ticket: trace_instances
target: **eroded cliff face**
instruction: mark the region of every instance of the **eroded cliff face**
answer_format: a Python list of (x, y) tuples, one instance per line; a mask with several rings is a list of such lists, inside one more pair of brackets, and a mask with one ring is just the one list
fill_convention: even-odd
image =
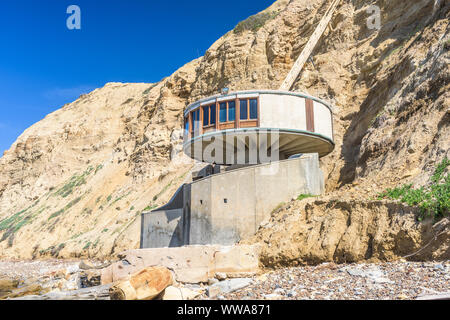
[(26, 130), (0, 160), (0, 255), (18, 258), (25, 258), (45, 256), (72, 257), (87, 256), (104, 257), (122, 250), (139, 246), (140, 224), (140, 213), (165, 203), (180, 185), (189, 178), (188, 173), (193, 165), (180, 151), (181, 137), (180, 119), (185, 100), (180, 97), (193, 80), (194, 68), (198, 62), (194, 61), (180, 69), (176, 74), (158, 84), (131, 84), (111, 83), (84, 96), (72, 103), (49, 115), (43, 120)]
[[(242, 23), (214, 43), (204, 56), (185, 65), (169, 77), (156, 84), (130, 84), (110, 83), (51, 114), (25, 131), (0, 160), (0, 256), (23, 258), (46, 256), (70, 257), (87, 256), (104, 257), (138, 245), (140, 230), (139, 212), (165, 203), (181, 183), (189, 180), (193, 164), (180, 153), (183, 108), (189, 103), (228, 87), (232, 90), (249, 89), (277, 89), (300, 53), (329, 4), (326, 0), (279, 0), (266, 10)], [(342, 0), (327, 30), (312, 55), (313, 63), (308, 61), (293, 90), (309, 93), (330, 102), (334, 107), (335, 151), (320, 161), (326, 177), (327, 192), (340, 198), (362, 201), (389, 187), (408, 182), (423, 184), (427, 181), (436, 163), (449, 153), (450, 136), (449, 85), (449, 1), (374, 1)], [(367, 28), (368, 15), (366, 10), (373, 3), (381, 8), (381, 30)], [(362, 211), (371, 212), (371, 207), (363, 207)]]
[(450, 256), (450, 221), (447, 217), (434, 225), (431, 220), (418, 223), (417, 218), (420, 209), (389, 201), (375, 201), (343, 199), (331, 196), (319, 199), (295, 201), (285, 205), (274, 213), (270, 221), (263, 225), (255, 236), (245, 240), (241, 243), (258, 243), (262, 244), (261, 262), (264, 267), (273, 268), (292, 266), (319, 264), (323, 262), (350, 263), (368, 260), (373, 262), (397, 260), (402, 258), (414, 260), (448, 260)]

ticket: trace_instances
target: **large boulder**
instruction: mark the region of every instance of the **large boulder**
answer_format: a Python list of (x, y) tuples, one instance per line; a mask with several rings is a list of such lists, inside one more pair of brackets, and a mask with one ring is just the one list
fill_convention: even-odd
[(198, 290), (196, 291), (186, 288), (181, 288), (172, 286), (168, 286), (164, 291), (163, 295), (161, 296), (161, 300), (192, 300), (196, 298), (198, 296), (202, 294), (202, 292)]
[(154, 266), (163, 266), (173, 270), (176, 281), (184, 283), (193, 283), (208, 282), (208, 279), (215, 277), (216, 273), (223, 273), (229, 278), (244, 277), (251, 276), (259, 272), (259, 245), (241, 245), (227, 246), (205, 245), (200, 245), (196, 246), (187, 246), (176, 248), (162, 248), (129, 250), (119, 255), (121, 261), (117, 262), (106, 268), (102, 269), (101, 282), (105, 284), (125, 279), (130, 275), (144, 268)]
[(117, 282), (110, 288), (110, 296), (112, 300), (152, 300), (158, 296), (169, 286), (173, 284), (173, 278), (171, 273), (166, 267), (149, 267), (151, 268), (146, 268), (128, 277), (127, 280)]

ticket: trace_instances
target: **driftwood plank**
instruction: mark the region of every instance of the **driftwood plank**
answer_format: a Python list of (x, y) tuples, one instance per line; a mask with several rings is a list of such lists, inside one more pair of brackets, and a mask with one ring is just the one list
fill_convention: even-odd
[(299, 75), (318, 42), (322, 36), (333, 15), (334, 12), (341, 0), (334, 0), (317, 26), (314, 32), (305, 46), (303, 50), (291, 69), (289, 73), (280, 87), (279, 90), (288, 91), (291, 89), (295, 81)]
[(42, 295), (30, 295), (17, 298), (9, 299), (10, 300), (110, 300), (109, 291), (111, 284), (86, 288), (71, 291), (55, 292)]
[(428, 295), (422, 295), (417, 297), (416, 300), (450, 300), (450, 292), (445, 292), (447, 293), (443, 293)]

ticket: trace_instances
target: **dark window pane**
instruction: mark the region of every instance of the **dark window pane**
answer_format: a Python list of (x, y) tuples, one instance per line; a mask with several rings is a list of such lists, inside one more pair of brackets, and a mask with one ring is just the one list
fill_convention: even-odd
[(236, 106), (235, 101), (231, 101), (229, 102), (228, 103), (228, 121), (235, 121), (235, 112)]
[(258, 117), (258, 110), (257, 99), (251, 99), (250, 102), (250, 119), (257, 119)]
[(216, 122), (216, 105), (211, 105), (210, 107), (211, 119), (210, 124), (215, 124)]
[(226, 122), (227, 120), (227, 116), (226, 103), (220, 103), (220, 112), (219, 114), (220, 122)]
[(203, 109), (203, 126), (208, 126), (209, 124), (209, 106), (204, 106)]
[(189, 117), (185, 118), (185, 130), (187, 134), (189, 131), (189, 118), (187, 118)]
[(248, 101), (246, 100), (240, 100), (240, 119), (243, 120), (247, 120), (248, 118)]
[(193, 112), (193, 122), (194, 120), (193, 129), (195, 130), (199, 127), (200, 115), (200, 109), (198, 109)]

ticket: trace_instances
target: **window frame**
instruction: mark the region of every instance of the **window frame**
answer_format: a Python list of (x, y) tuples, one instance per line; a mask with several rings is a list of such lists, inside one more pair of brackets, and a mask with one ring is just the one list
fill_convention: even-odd
[[(202, 125), (203, 129), (207, 129), (215, 127), (217, 119), (216, 120), (217, 107), (216, 103), (212, 103), (214, 104), (209, 104), (201, 106), (200, 105), (202, 116)], [(206, 125), (204, 124), (205, 108), (209, 109), (208, 110), (208, 124)], [(215, 110), (214, 117), (212, 117), (212, 113), (211, 111), (214, 106)], [(212, 123), (212, 121), (214, 118), (214, 123)]]
[[(245, 122), (252, 121), (258, 121), (258, 125), (259, 123), (260, 112), (259, 107), (259, 98), (257, 97), (252, 97), (248, 98), (239, 98), (239, 108), (241, 105), (241, 101), (247, 101), (247, 118), (245, 119), (241, 119), (241, 115), (239, 111), (239, 121)], [(256, 100), (256, 110), (257, 114), (256, 118), (250, 118), (251, 114), (250, 109), (250, 101), (252, 100)]]
[[(232, 123), (236, 121), (236, 110), (237, 108), (236, 103), (236, 99), (230, 99), (228, 100), (218, 101), (219, 111), (219, 124), (227, 124)], [(229, 104), (230, 102), (234, 102), (235, 104), (235, 108), (234, 106), (235, 112), (235, 119), (233, 120), (229, 120)], [(226, 109), (225, 107), (226, 113), (226, 121), (222, 122), (221, 120), (220, 122), (220, 114), (221, 104), (225, 104), (224, 103), (226, 104)]]
[[(190, 134), (190, 122), (189, 120), (190, 116), (189, 114), (185, 117), (184, 118), (184, 133), (188, 135)], [(187, 129), (186, 127), (187, 125)]]
[[(196, 136), (196, 134), (201, 135), (213, 129), (216, 131), (231, 129), (248, 128), (256, 128), (260, 126), (260, 101), (259, 96), (255, 97), (245, 97), (241, 98), (237, 97), (227, 99), (219, 100), (221, 98), (216, 98), (215, 102), (208, 104), (200, 105), (195, 109), (191, 110), (188, 115), (189, 127), (189, 134), (191, 138)], [(253, 119), (250, 119), (250, 100), (256, 100), (257, 108), (257, 118)], [(241, 101), (247, 100), (247, 119), (241, 119), (240, 109)], [(226, 121), (222, 122), (220, 120), (220, 111), (221, 104), (226, 104)], [(235, 120), (229, 120), (230, 103), (234, 103), (234, 108)], [(194, 128), (195, 114), (198, 110), (199, 113), (198, 120), (200, 124), (198, 128)], [(208, 108), (208, 125), (203, 125), (205, 113), (204, 108)], [(214, 123), (211, 123), (212, 119), (212, 108), (215, 108), (215, 112)]]
[(202, 125), (199, 125), (197, 129), (194, 124), (196, 120), (194, 115), (195, 115), (196, 112), (198, 112), (198, 118), (199, 124), (202, 124), (201, 113), (201, 112), (200, 108), (197, 109), (193, 110), (190, 112), (191, 124), (190, 122), (191, 129), (190, 127), (191, 136), (194, 137), (195, 135), (195, 131), (198, 130), (199, 130), (199, 132), (202, 127)]

